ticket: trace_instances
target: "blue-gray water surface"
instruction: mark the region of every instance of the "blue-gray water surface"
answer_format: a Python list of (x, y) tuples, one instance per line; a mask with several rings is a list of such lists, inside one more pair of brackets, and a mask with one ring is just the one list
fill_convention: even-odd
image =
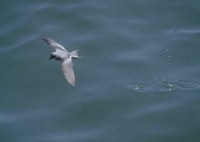
[[(200, 95), (200, 1), (196, 0), (191, 1), (185, 0), (90, 0), (62, 0), (58, 1), (48, 0), (44, 1), (40, 0), (31, 1), (19, 0), (14, 1), (2, 0), (0, 7), (0, 61), (1, 65), (0, 74), (0, 141), (5, 142), (190, 142), (200, 142), (200, 107), (199, 103)], [(49, 60), (49, 55), (54, 50), (41, 39), (42, 35), (47, 35), (64, 46), (70, 51), (78, 49), (84, 58), (74, 61), (74, 69), (76, 77), (76, 86), (72, 87), (65, 79), (60, 67), (60, 63), (54, 60)]]

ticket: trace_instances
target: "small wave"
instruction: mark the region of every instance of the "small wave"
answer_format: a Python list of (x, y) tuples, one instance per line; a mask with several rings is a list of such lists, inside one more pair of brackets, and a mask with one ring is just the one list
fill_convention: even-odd
[(200, 32), (200, 28), (197, 28), (193, 29), (173, 29), (166, 32), (168, 34), (172, 34), (176, 33), (183, 34), (199, 34)]
[(14, 43), (10, 45), (3, 48), (0, 48), (0, 54), (2, 52), (6, 52), (17, 48), (20, 47), (21, 47), (26, 44), (30, 42), (31, 41), (32, 41), (37, 38), (37, 35), (32, 35), (27, 37), (26, 37), (23, 39), (22, 39), (16, 43)]
[(164, 81), (160, 82), (144, 83), (136, 83), (129, 86), (130, 89), (136, 92), (169, 92), (181, 90), (196, 90), (200, 89), (200, 82), (196, 81), (188, 80), (179, 80), (177, 81)]
[(176, 32), (181, 33), (193, 34), (197, 34), (200, 33), (200, 29), (182, 29), (184, 30), (179, 30)]

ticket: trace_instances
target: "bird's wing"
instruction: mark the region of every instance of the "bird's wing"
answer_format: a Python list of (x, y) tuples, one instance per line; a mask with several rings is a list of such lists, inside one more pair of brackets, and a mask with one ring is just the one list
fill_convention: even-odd
[(42, 37), (43, 39), (46, 43), (54, 48), (56, 49), (54, 50), (58, 50), (67, 51), (64, 47), (56, 42), (52, 39), (48, 37), (44, 36)]
[(73, 65), (72, 60), (73, 59), (69, 58), (65, 60), (61, 63), (62, 70), (64, 74), (65, 77), (69, 83), (73, 86), (75, 86), (75, 77), (73, 69)]

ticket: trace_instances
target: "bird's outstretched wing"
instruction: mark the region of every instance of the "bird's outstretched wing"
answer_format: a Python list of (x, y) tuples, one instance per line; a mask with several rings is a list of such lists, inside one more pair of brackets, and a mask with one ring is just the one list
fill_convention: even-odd
[(58, 50), (67, 51), (64, 47), (56, 42), (52, 39), (48, 37), (44, 36), (41, 38), (48, 44), (54, 48), (55, 48), (56, 52)]
[(65, 60), (61, 63), (62, 70), (64, 74), (65, 77), (69, 83), (73, 86), (75, 86), (75, 77), (73, 69), (73, 65), (72, 60), (73, 59), (69, 58)]

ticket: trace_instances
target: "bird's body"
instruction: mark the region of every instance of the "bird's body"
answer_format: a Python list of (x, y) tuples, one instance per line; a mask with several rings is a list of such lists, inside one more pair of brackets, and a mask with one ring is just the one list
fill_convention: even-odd
[(55, 52), (52, 52), (50, 55), (50, 59), (49, 57), (50, 61), (52, 58), (56, 60), (61, 61), (61, 65), (62, 69), (63, 72), (65, 77), (69, 83), (73, 86), (75, 86), (75, 77), (73, 69), (73, 65), (72, 61), (73, 59), (77, 59), (79, 58), (78, 54), (78, 50), (72, 51), (73, 52), (68, 52), (63, 46), (55, 42), (55, 41), (48, 37), (44, 36), (42, 37), (45, 42), (54, 48), (55, 48)]

